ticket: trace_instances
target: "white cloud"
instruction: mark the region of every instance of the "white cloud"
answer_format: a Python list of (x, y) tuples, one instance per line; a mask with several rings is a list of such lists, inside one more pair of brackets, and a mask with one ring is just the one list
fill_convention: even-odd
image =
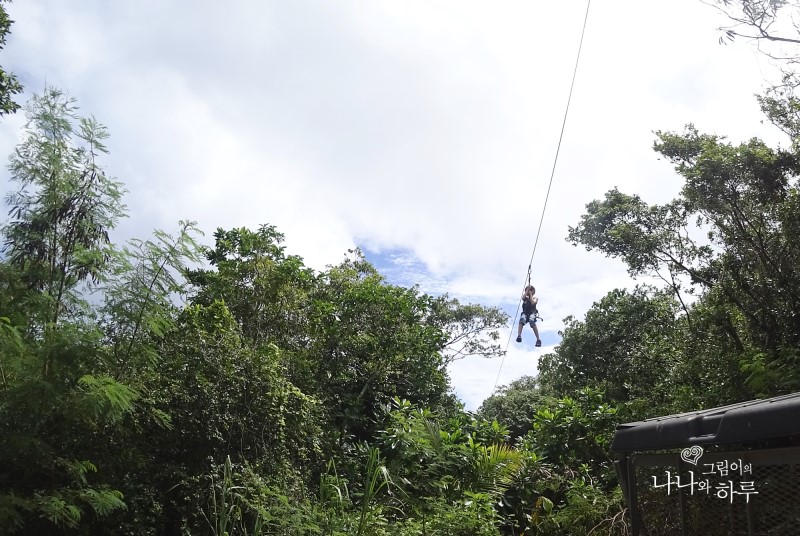
[[(122, 237), (146, 235), (153, 226), (171, 228), (179, 218), (196, 219), (204, 230), (271, 223), (286, 235), (289, 249), (317, 268), (340, 261), (345, 251), (357, 244), (377, 252), (402, 251), (409, 259), (395, 264), (408, 267), (398, 276), (431, 292), (444, 292), (512, 310), (522, 287), (541, 218), (583, 20), (585, 3), (444, 1), (372, 2), (267, 1), (195, 2), (152, 0), (120, 4), (100, 1), (28, 0), (7, 5), (15, 23), (3, 54), (3, 66), (20, 75), (28, 90), (40, 90), (47, 80), (76, 95), (83, 110), (108, 125), (111, 133), (109, 171), (127, 183), (131, 216), (117, 232)], [(780, 136), (763, 124), (753, 94), (761, 89), (768, 66), (745, 43), (719, 47), (715, 30), (722, 22), (713, 10), (694, 0), (653, 3), (623, 0), (593, 4), (568, 122), (532, 267), (545, 321), (540, 328), (554, 334), (567, 314), (580, 316), (611, 288), (631, 285), (621, 265), (565, 243), (568, 225), (577, 225), (585, 204), (617, 186), (654, 204), (677, 195), (681, 181), (652, 150), (653, 130), (681, 130), (686, 123), (739, 140), (758, 134), (774, 142)], [(453, 370), (453, 382), (465, 398), (476, 396), (491, 361), (469, 360)], [(0, 153), (12, 151), (21, 119), (5, 118), (0, 129)], [(529, 374), (536, 370), (532, 358), (509, 353), (507, 370)]]
[(457, 396), (463, 401), (467, 410), (474, 411), (478, 409), (483, 400), (492, 395), (496, 388), (502, 387), (523, 376), (536, 376), (539, 358), (553, 350), (552, 346), (545, 346), (538, 348), (529, 348), (532, 344), (533, 336), (528, 329), (523, 336), (525, 341), (520, 345), (512, 341), (513, 346), (509, 346), (507, 354), (504, 358), (498, 358), (488, 359), (476, 357), (467, 358), (454, 362), (447, 368)]

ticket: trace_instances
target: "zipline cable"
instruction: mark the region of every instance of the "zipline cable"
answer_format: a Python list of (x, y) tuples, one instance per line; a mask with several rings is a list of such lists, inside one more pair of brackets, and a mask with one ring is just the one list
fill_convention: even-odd
[[(523, 285), (523, 293), (525, 286), (530, 285), (532, 264), (538, 243), (553, 181), (563, 138), (573, 91), (577, 74), (588, 18), (591, 0), (587, 0), (586, 10), (576, 59), (571, 82), (560, 133), (550, 178), (533, 248), (529, 263), (526, 281)], [(520, 304), (518, 303), (517, 309), (515, 315), (512, 319), (512, 326), (495, 383), (494, 390), (496, 390), (504, 362), (508, 347), (516, 325), (516, 320), (519, 313)]]

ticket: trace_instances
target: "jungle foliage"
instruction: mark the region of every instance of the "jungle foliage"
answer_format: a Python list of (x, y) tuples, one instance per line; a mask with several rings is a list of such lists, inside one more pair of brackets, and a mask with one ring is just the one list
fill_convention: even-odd
[[(503, 386), (474, 413), (466, 411), (450, 389), (446, 365), (465, 356), (500, 356), (499, 333), (509, 320), (502, 311), (391, 284), (356, 250), (320, 272), (286, 251), (283, 235), (273, 225), (215, 230), (208, 241), (191, 220), (120, 245), (113, 240), (115, 226), (126, 214), (124, 185), (107, 172), (106, 128), (93, 118), (80, 116), (74, 99), (52, 87), (27, 102), (25, 132), (9, 163), (8, 217), (0, 231), (0, 533), (72, 535), (418, 535), (443, 536), (628, 534), (625, 512), (609, 449), (615, 426), (622, 422), (800, 390), (800, 188), (800, 122), (790, 77), (758, 99), (767, 118), (790, 137), (787, 146), (774, 148), (755, 138), (737, 144), (689, 126), (682, 132), (658, 132), (654, 148), (685, 181), (673, 201), (657, 206), (615, 188), (586, 206), (586, 213), (569, 232), (569, 242), (623, 261), (633, 278), (646, 277), (652, 283), (611, 290), (581, 317), (566, 317), (560, 345), (540, 360), (538, 374)], [(770, 22), (789, 2), (722, 1), (722, 9), (744, 9), (741, 24)], [(0, 45), (10, 24), (0, 3)], [(0, 99), (0, 113), (12, 113), (16, 106)], [(19, 86), (0, 70), (12, 96)]]

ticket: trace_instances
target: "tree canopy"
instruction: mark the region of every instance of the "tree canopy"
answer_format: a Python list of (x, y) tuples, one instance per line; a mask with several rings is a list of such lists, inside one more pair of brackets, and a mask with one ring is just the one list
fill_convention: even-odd
[[(462, 507), (474, 504), (472, 516), (458, 522), (468, 534), (495, 534), (500, 521), (490, 502), (506, 490), (519, 462), (498, 425), (468, 417), (451, 394), (445, 365), (464, 355), (499, 355), (497, 330), (507, 318), (498, 310), (389, 284), (358, 250), (349, 252), (343, 262), (319, 272), (306, 267), (300, 257), (285, 254), (282, 234), (272, 225), (215, 231), (213, 247), (201, 246), (202, 234), (191, 221), (181, 221), (175, 233), (156, 229), (150, 238), (114, 244), (110, 233), (126, 212), (123, 186), (105, 170), (107, 129), (93, 118), (78, 116), (74, 99), (51, 87), (26, 106), (26, 127), (9, 167), (15, 190), (6, 195), (10, 219), (2, 228), (4, 251), (0, 264), (0, 457), (0, 524), (4, 532), (65, 534), (95, 532), (110, 534), (261, 533), (365, 534), (379, 526), (395, 526), (394, 533), (415, 533), (420, 515), (424, 524), (443, 529), (455, 523)], [(433, 421), (447, 423), (455, 451), (435, 454), (443, 464), (427, 488), (412, 482), (418, 456), (425, 451)], [(403, 456), (376, 447), (389, 445), (399, 418), (411, 408), (442, 416), (414, 422), (417, 437)], [(432, 496), (430, 502), (407, 500), (406, 495), (423, 489)], [(455, 490), (450, 477), (466, 470)], [(439, 431), (430, 437), (439, 446)], [(385, 473), (392, 463), (394, 479)]]
[[(25, 107), (26, 124), (9, 164), (8, 219), (0, 229), (0, 534), (223, 535), (444, 536), (629, 534), (609, 447), (615, 426), (623, 422), (789, 392), (800, 388), (800, 200), (800, 119), (790, 56), (783, 81), (758, 98), (766, 118), (790, 138), (787, 146), (772, 147), (756, 138), (737, 143), (688, 125), (683, 132), (656, 132), (654, 150), (674, 167), (684, 184), (671, 201), (658, 205), (615, 188), (593, 202), (567, 234), (568, 242), (622, 261), (638, 285), (610, 290), (584, 313), (566, 317), (558, 346), (539, 360), (538, 372), (501, 387), (474, 413), (466, 411), (452, 391), (446, 366), (467, 356), (490, 358), (503, 355), (499, 334), (509, 319), (502, 310), (390, 283), (358, 250), (345, 252), (342, 262), (317, 271), (286, 251), (284, 235), (275, 227), (216, 229), (208, 240), (191, 219), (124, 244), (113, 241), (113, 230), (127, 214), (123, 182), (113, 177), (107, 129), (93, 117), (79, 115), (75, 100), (55, 87), (33, 96)], [(786, 0), (722, 0), (713, 3), (734, 17), (726, 35), (793, 44), (792, 24), (779, 23), (781, 14), (800, 7)], [(13, 111), (17, 80), (0, 69), (0, 114)], [(0, 0), (0, 47), (11, 24)]]
[[(0, 67), (0, 116), (16, 112), (19, 108), (19, 104), (15, 103), (15, 95), (22, 93), (23, 89), (22, 86), (15, 75)], [(0, 0), (0, 51), (6, 45), (7, 37), (10, 32), (10, 28), (13, 22), (9, 17), (5, 5), (9, 0)]]

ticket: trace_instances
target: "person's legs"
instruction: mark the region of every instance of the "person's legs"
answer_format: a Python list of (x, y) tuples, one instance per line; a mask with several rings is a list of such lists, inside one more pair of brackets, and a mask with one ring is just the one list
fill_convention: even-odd
[(522, 337), (521, 337), (524, 326), (527, 321), (526, 315), (523, 312), (520, 318), (518, 329), (518, 334), (516, 340), (517, 343), (522, 342)]
[(530, 322), (531, 327), (536, 337), (536, 341), (535, 346), (540, 347), (541, 345), (541, 341), (537, 325), (534, 318)]

